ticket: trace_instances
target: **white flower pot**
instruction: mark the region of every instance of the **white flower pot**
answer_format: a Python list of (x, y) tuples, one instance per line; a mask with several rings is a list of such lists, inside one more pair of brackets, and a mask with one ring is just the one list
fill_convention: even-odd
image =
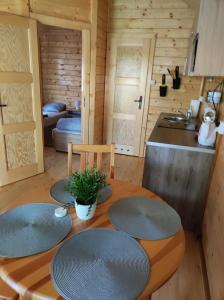
[(92, 218), (94, 216), (97, 204), (97, 201), (95, 201), (95, 203), (91, 205), (84, 205), (77, 203), (76, 199), (75, 202), (75, 206), (77, 217), (82, 220), (88, 220)]

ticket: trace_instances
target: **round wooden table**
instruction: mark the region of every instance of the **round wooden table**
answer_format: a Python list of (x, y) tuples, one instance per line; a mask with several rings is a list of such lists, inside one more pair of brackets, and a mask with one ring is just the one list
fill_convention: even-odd
[[(21, 299), (36, 299), (44, 300), (63, 299), (56, 291), (51, 280), (50, 270), (52, 258), (60, 244), (50, 250), (41, 254), (23, 258), (15, 259), (0, 258), (0, 277), (20, 295)], [(185, 246), (185, 239), (182, 227), (175, 236), (163, 240), (153, 241), (138, 240), (144, 248), (150, 259), (151, 265), (151, 274), (149, 282), (141, 295), (138, 299), (150, 299), (150, 295), (160, 287), (175, 273), (181, 262), (184, 254)], [(74, 209), (69, 209), (73, 220), (73, 228), (69, 236), (91, 227), (113, 227), (109, 221), (107, 212), (110, 205), (122, 197), (133, 195), (143, 195), (148, 196), (156, 200), (161, 200), (158, 196), (145, 189), (127, 182), (113, 180), (109, 180), (112, 185), (113, 193), (112, 197), (98, 206), (94, 218), (88, 221), (82, 221), (77, 218)], [(16, 206), (26, 203), (37, 202), (52, 202), (49, 191), (52, 182), (47, 182), (40, 186), (34, 186), (31, 190), (25, 191), (21, 199), (16, 200)], [(13, 208), (9, 204), (8, 209)]]

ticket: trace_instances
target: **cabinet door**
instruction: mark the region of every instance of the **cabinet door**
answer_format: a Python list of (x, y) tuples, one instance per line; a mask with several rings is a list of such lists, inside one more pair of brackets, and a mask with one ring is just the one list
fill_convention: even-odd
[(108, 76), (106, 92), (105, 113), (105, 137), (106, 143), (114, 143), (116, 153), (118, 153), (139, 156), (142, 125), (144, 108), (146, 85), (149, 61), (149, 56), (151, 40), (147, 37), (140, 37), (137, 35), (133, 35), (129, 37), (124, 37), (113, 35), (108, 46), (107, 76)]
[(198, 234), (201, 229), (201, 225), (207, 193), (209, 178), (211, 173), (214, 154), (201, 152), (149, 145), (146, 149), (146, 155), (144, 167), (143, 181), (142, 186), (157, 194), (177, 211), (181, 217), (182, 223), (185, 229), (194, 231)]
[(0, 51), (0, 155), (1, 159), (0, 168), (0, 186), (14, 182), (42, 172), (43, 172), (43, 144), (40, 95), (38, 51), (36, 21), (12, 15), (6, 15), (0, 14), (0, 42), (1, 46)]
[(224, 51), (223, 53), (224, 45), (224, 0), (201, 0), (199, 15), (198, 24), (198, 47), (196, 57), (195, 65), (195, 69), (193, 75), (210, 76), (224, 76)]

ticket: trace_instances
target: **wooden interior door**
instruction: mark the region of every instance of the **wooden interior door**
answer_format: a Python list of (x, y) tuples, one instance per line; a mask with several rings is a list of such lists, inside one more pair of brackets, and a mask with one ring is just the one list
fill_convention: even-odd
[(8, 184), (28, 177), (44, 171), (43, 162), (43, 145), (40, 91), (38, 50), (36, 21), (26, 18), (10, 15), (0, 14), (0, 111), (0, 155), (1, 159), (0, 166), (0, 186)]
[(107, 144), (114, 143), (116, 153), (126, 154), (130, 155), (139, 156), (140, 153), (143, 115), (145, 107), (145, 100), (146, 86), (149, 62), (150, 44), (151, 41), (149, 37), (134, 34), (129, 36), (125, 35), (113, 34), (109, 39), (109, 43), (107, 57), (107, 77), (105, 107), (105, 140)]

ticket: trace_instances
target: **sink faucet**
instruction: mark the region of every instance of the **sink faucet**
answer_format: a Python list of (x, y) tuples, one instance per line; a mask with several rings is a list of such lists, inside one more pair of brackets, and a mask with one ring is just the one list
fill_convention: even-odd
[(187, 112), (186, 113), (186, 114), (179, 110), (177, 111), (180, 113), (187, 119), (185, 120), (191, 120), (192, 116), (191, 110), (189, 108)]

